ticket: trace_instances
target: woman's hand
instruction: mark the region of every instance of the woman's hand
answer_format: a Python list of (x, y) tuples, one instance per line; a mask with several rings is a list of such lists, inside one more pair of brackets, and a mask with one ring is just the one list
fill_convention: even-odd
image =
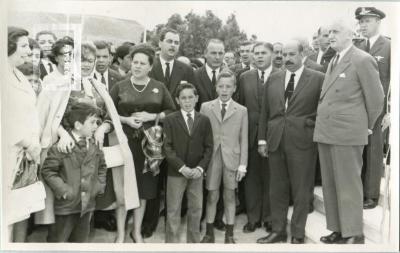
[(94, 137), (96, 145), (101, 149), (103, 148), (104, 140), (104, 138), (106, 131), (104, 124), (101, 124), (97, 129), (94, 134)]
[(141, 127), (142, 127), (143, 123), (138, 117), (130, 116), (132, 117), (126, 117), (125, 120), (125, 122), (123, 122), (133, 128), (137, 129)]
[(156, 115), (158, 114), (153, 113), (149, 113), (145, 111), (140, 112), (132, 113), (132, 116), (137, 118), (141, 121), (143, 122), (154, 121), (156, 119)]
[(73, 148), (75, 145), (75, 143), (72, 137), (67, 133), (66, 134), (62, 134), (58, 143), (57, 146), (58, 151), (63, 153), (67, 153), (71, 152)]
[(26, 151), (28, 160), (32, 160), (37, 164), (41, 163), (40, 162), (41, 145), (38, 142), (27, 147)]

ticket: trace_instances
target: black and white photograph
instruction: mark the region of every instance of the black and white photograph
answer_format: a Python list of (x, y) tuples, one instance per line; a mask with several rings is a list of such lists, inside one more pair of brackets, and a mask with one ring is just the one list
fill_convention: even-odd
[(399, 252), (399, 115), (400, 3), (375, 1), (222, 1), (5, 0), (0, 3), (2, 53), (0, 57), (1, 95), (1, 250), (34, 251), (239, 251), (246, 252), (293, 251)]

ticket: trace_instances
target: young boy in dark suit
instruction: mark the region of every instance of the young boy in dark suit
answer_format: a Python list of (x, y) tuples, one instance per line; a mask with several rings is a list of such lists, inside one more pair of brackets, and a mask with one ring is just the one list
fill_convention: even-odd
[(65, 127), (71, 129), (70, 134), (74, 138), (76, 145), (70, 153), (62, 153), (57, 150), (57, 144), (54, 144), (50, 149), (42, 167), (42, 176), (54, 193), (55, 197), (54, 205), (55, 221), (55, 231), (54, 242), (87, 242), (90, 230), (90, 223), (95, 206), (95, 199), (98, 194), (102, 194), (105, 188), (106, 170), (107, 170), (103, 152), (99, 148), (94, 142), (93, 135), (98, 126), (97, 124), (99, 113), (99, 109), (87, 103), (76, 103), (64, 117), (65, 121)]
[(195, 111), (194, 108), (198, 100), (197, 90), (191, 83), (181, 83), (176, 90), (176, 101), (179, 105), (181, 109), (168, 115), (164, 120), (164, 149), (168, 166), (167, 191), (167, 206), (166, 243), (179, 243), (179, 228), (181, 221), (181, 205), (184, 192), (186, 191), (188, 202), (187, 243), (200, 243), (200, 223), (203, 199), (203, 176), (208, 166), (213, 150), (213, 138), (211, 126), (209, 119), (205, 116)]

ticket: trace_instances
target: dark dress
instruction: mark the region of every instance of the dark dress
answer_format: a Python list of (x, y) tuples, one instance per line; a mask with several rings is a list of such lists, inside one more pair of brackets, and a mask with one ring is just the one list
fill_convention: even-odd
[[(110, 93), (118, 112), (120, 116), (129, 117), (132, 113), (144, 111), (151, 113), (159, 113), (163, 112), (167, 114), (175, 110), (175, 106), (173, 100), (164, 84), (151, 78), (146, 87), (142, 90), (139, 89), (143, 86), (134, 86), (138, 88), (135, 89), (130, 78), (128, 78), (115, 84)], [(125, 124), (122, 124), (123, 130), (127, 136), (129, 146), (133, 155), (134, 162), (139, 195), (140, 199), (145, 199), (147, 200), (156, 198), (158, 185), (158, 175), (155, 176), (150, 172), (143, 173), (145, 158), (141, 144), (143, 137), (143, 133)], [(153, 121), (143, 123), (143, 128), (146, 129), (154, 125), (154, 121)]]

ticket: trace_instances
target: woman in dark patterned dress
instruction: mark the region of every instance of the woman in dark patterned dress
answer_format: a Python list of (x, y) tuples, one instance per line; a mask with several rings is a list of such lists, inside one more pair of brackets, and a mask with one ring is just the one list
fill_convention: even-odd
[(157, 117), (162, 120), (166, 115), (176, 109), (175, 108), (172, 98), (164, 84), (153, 79), (148, 76), (153, 64), (154, 56), (154, 50), (146, 46), (139, 46), (131, 52), (132, 64), (131, 68), (132, 76), (116, 84), (111, 91), (110, 94), (113, 99), (123, 125), (123, 129), (128, 138), (130, 148), (133, 154), (140, 201), (140, 207), (134, 210), (134, 224), (133, 229), (130, 235), (134, 242), (144, 242), (141, 233), (141, 226), (146, 205), (146, 200), (156, 199), (158, 183), (158, 174), (151, 171), (144, 172), (145, 162), (145, 156), (142, 149), (143, 130), (153, 126)]

